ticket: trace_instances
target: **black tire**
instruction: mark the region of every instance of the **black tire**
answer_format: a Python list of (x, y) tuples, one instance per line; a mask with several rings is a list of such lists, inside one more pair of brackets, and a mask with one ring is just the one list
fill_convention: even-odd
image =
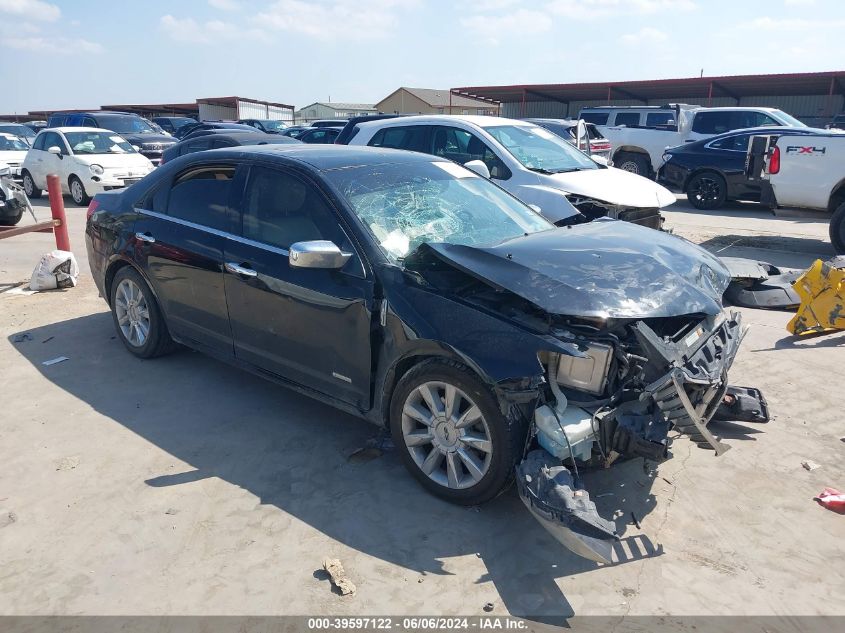
[(648, 158), (641, 154), (633, 152), (625, 152), (624, 151), (616, 154), (613, 160), (613, 167), (648, 178), (651, 173), (650, 162)]
[(726, 201), (727, 197), (727, 186), (726, 182), (722, 176), (714, 172), (703, 172), (693, 176), (686, 185), (686, 194), (689, 201), (695, 208), (702, 210), (713, 210), (722, 207)]
[[(407, 469), (429, 492), (447, 501), (463, 505), (476, 505), (486, 502), (500, 494), (512, 480), (515, 464), (522, 454), (527, 426), (516, 412), (507, 417), (502, 414), (491, 390), (471, 371), (459, 363), (442, 359), (429, 359), (415, 366), (400, 379), (392, 396), (389, 423), (392, 436)], [(417, 425), (417, 432), (424, 433), (430, 428), (432, 438), (445, 423), (445, 418), (431, 427), (426, 427), (403, 413), (406, 403), (412, 403), (417, 394), (417, 389), (427, 383), (446, 383), (463, 393), (464, 399), (458, 399), (466, 408), (455, 412), (457, 418), (474, 404), (481, 413), (481, 421), (458, 431), (450, 430), (456, 446), (450, 451), (460, 474), (455, 478), (463, 480), (465, 487), (449, 487), (450, 480), (444, 485), (425, 473), (417, 462), (420, 454), (432, 455), (436, 448), (433, 444), (409, 447), (403, 429), (408, 425)], [(473, 474), (461, 454), (471, 456), (476, 463), (482, 463), (486, 469), (481, 477), (473, 483)], [(476, 449), (462, 441), (471, 434), (488, 439), (489, 452)], [(432, 475), (448, 479), (450, 470), (448, 455), (443, 454)], [(425, 411), (430, 411), (430, 407), (424, 406)]]
[[(132, 266), (125, 266), (118, 271), (112, 282), (110, 290), (110, 302), (113, 319), (118, 336), (131, 353), (141, 358), (152, 358), (169, 353), (174, 349), (175, 345), (171, 338), (166, 324), (154, 295), (141, 275)], [(144, 340), (139, 344), (134, 343), (124, 331), (121, 325), (119, 313), (121, 309), (118, 295), (121, 290), (121, 286), (124, 281), (130, 282), (139, 289), (145, 303), (149, 322), (147, 334)]]
[(831, 242), (837, 254), (845, 255), (845, 202), (842, 202), (834, 212), (830, 222), (829, 230)]
[(87, 193), (81, 180), (76, 175), (71, 175), (68, 180), (68, 184), (72, 199), (77, 206), (87, 206), (90, 202), (91, 198)]
[(42, 190), (36, 187), (31, 175), (27, 170), (22, 171), (23, 187), (26, 194), (29, 199), (39, 199), (42, 195)]
[(18, 224), (22, 218), (23, 212), (22, 207), (15, 216), (0, 217), (0, 226), (14, 226)]

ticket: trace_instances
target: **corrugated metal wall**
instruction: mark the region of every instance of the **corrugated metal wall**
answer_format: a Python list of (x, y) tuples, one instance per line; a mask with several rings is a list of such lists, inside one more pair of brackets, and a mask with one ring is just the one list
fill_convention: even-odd
[(235, 108), (221, 105), (204, 103), (198, 103), (199, 114), (199, 118), (201, 121), (212, 120), (232, 120), (237, 118), (237, 113)]
[(289, 122), (293, 122), (293, 109), (279, 107), (271, 105), (267, 107), (267, 118), (271, 120), (279, 120)]
[(264, 104), (255, 103), (247, 101), (239, 101), (237, 103), (238, 114), (236, 118), (241, 119), (267, 119), (267, 106)]
[[(705, 98), (687, 98), (650, 100), (647, 105), (663, 105), (669, 102), (676, 102), (715, 107), (748, 106), (769, 107), (781, 109), (809, 125), (821, 126), (829, 121), (832, 116), (845, 110), (845, 98), (841, 95), (800, 95), (798, 96), (762, 96), (741, 98), (739, 105), (732, 97), (715, 97), (709, 100)], [(502, 116), (514, 118), (528, 117), (545, 118), (560, 118), (575, 117), (582, 108), (608, 105), (621, 106), (638, 106), (645, 105), (639, 100), (612, 100), (609, 104), (606, 99), (593, 101), (573, 101), (569, 105), (554, 101), (526, 101), (524, 105), (521, 101), (503, 103), (501, 107)]]

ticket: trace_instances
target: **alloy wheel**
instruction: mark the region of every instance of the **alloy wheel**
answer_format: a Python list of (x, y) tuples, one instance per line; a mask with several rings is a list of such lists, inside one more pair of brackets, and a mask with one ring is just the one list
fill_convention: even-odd
[(27, 197), (33, 197), (34, 189), (34, 183), (29, 173), (25, 173), (23, 180), (24, 191)]
[(71, 193), (73, 199), (76, 204), (82, 204), (85, 196), (85, 193), (82, 184), (78, 179), (74, 179), (71, 184)]
[(147, 340), (150, 330), (150, 313), (148, 304), (140, 287), (130, 279), (123, 279), (116, 290), (115, 299), (115, 309), (118, 325), (126, 341), (134, 347), (142, 347)]
[(407, 397), (402, 410), (402, 432), (405, 445), (417, 466), (428, 478), (442, 486), (452, 489), (462, 489), (477, 485), (484, 477), (490, 468), (492, 455), (492, 443), (490, 429), (479, 407), (466, 393), (448, 383), (431, 381), (419, 385)]
[(696, 185), (691, 192), (696, 199), (706, 204), (714, 203), (719, 200), (721, 191), (720, 184), (712, 178), (702, 177), (697, 180)]

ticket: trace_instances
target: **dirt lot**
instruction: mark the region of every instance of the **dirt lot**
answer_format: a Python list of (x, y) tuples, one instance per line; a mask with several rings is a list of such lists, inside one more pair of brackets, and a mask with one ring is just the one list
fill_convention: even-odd
[[(28, 277), (40, 255), (51, 248), (51, 235), (31, 235), (0, 242), (0, 393), (0, 614), (481, 614), (484, 603), (493, 602), (494, 612), (545, 621), (576, 614), (843, 615), (845, 517), (819, 507), (811, 498), (826, 486), (845, 487), (845, 432), (840, 395), (845, 354), (845, 333), (795, 342), (785, 330), (787, 313), (742, 310), (751, 329), (732, 372), (732, 383), (762, 387), (775, 417), (769, 425), (724, 424), (716, 428), (733, 448), (719, 459), (681, 439), (674, 442), (673, 457), (650, 479), (636, 460), (586, 478), (604, 516), (614, 516), (623, 538), (614, 566), (598, 566), (565, 551), (524, 510), (514, 490), (481, 508), (456, 508), (427, 495), (404, 471), (395, 453), (350, 461), (349, 454), (378, 434), (375, 427), (189, 350), (154, 361), (138, 361), (123, 349), (87, 269), (83, 238), (84, 210), (69, 203), (71, 240), (83, 271), (78, 288), (28, 296), (9, 289)], [(759, 257), (797, 267), (831, 255), (825, 216), (792, 212), (776, 218), (749, 205), (701, 215), (680, 202), (667, 215), (676, 232), (722, 253)], [(340, 558), (359, 592), (341, 598), (318, 571), (325, 556)], [(800, 465), (808, 458), (821, 466), (810, 473)], [(60, 356), (70, 360), (47, 367), (41, 362)]]

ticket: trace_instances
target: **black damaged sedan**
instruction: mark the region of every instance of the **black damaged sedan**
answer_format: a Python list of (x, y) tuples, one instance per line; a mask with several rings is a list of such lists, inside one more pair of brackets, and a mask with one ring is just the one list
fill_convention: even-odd
[(258, 146), (208, 151), (177, 158), (126, 190), (96, 195), (88, 210), (87, 245), (91, 270), (127, 349), (143, 359), (165, 354), (180, 342), (389, 428), (406, 467), (428, 490), (449, 501), (474, 505), (495, 498), (516, 475), (520, 496), (533, 514), (567, 547), (593, 560), (607, 561), (616, 535), (613, 522), (601, 518), (577, 478), (577, 466), (608, 465), (623, 458), (666, 459), (670, 427), (719, 453), (727, 449), (707, 427), (714, 414), (763, 422), (766, 407), (757, 390), (728, 387), (727, 375), (742, 336), (739, 315), (724, 313), (720, 298), (730, 278), (721, 263), (704, 250), (671, 235), (608, 219), (559, 229), (493, 183), (452, 162), (426, 155), (373, 148)]

